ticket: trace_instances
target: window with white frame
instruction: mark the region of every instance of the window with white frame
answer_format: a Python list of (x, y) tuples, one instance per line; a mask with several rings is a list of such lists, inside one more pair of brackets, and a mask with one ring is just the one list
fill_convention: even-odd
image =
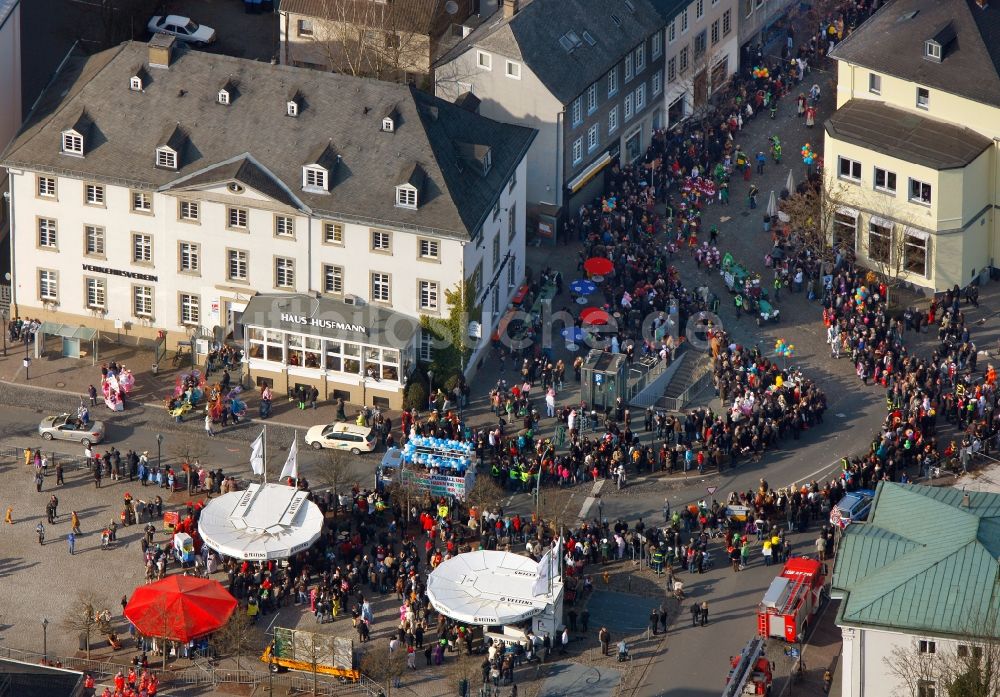
[(130, 90), (135, 91), (143, 91), (143, 82), (141, 77), (137, 76), (132, 76), (130, 79)]
[(645, 47), (644, 43), (637, 46), (635, 50), (635, 71), (637, 75), (643, 71), (645, 67)]
[(686, 7), (681, 14), (681, 34), (685, 33), (688, 29), (688, 13)]
[(673, 83), (676, 79), (676, 59), (672, 56), (667, 62), (667, 83)]
[(723, 15), (723, 31), (722, 29), (723, 36), (728, 36), (731, 30), (731, 10), (727, 9)]
[(105, 203), (105, 189), (103, 185), (95, 184), (85, 184), (85, 203), (88, 205), (103, 206)]
[(582, 138), (577, 138), (572, 145), (572, 162), (574, 165), (578, 164), (582, 161), (583, 157), (583, 149)]
[(676, 39), (676, 20), (673, 20), (668, 27), (668, 42), (673, 43)]
[(84, 225), (85, 239), (85, 254), (101, 256), (105, 255), (105, 228), (93, 225)]
[(248, 214), (247, 209), (236, 207), (227, 207), (227, 223), (229, 228), (238, 229), (246, 229), (248, 225)]
[(56, 179), (53, 177), (37, 176), (37, 196), (45, 198), (56, 198)]
[(433, 360), (433, 338), (429, 331), (421, 330), (420, 335), (418, 349), (418, 359), (424, 362), (429, 362)]
[(858, 212), (848, 209), (839, 209), (834, 212), (832, 231), (832, 244), (835, 249), (844, 249), (856, 251), (857, 239)]
[(230, 92), (224, 89), (220, 89), (217, 94), (217, 100), (220, 105), (230, 105)]
[(924, 57), (933, 61), (940, 62), (942, 57), (942, 48), (941, 44), (935, 41), (928, 40), (924, 42)]
[(517, 233), (516, 220), (517, 222), (516, 209), (516, 202), (511, 204), (508, 214), (508, 243), (513, 242), (514, 239)]
[(133, 315), (140, 318), (148, 318), (153, 316), (153, 288), (150, 286), (137, 285), (133, 287), (132, 295), (133, 305)]
[(189, 273), (197, 273), (200, 268), (200, 245), (196, 243), (186, 242), (178, 242), (178, 257), (179, 261), (178, 265), (179, 271)]
[(874, 167), (874, 189), (887, 193), (895, 194), (897, 189), (896, 182), (896, 173), (877, 167)]
[(964, 659), (972, 658), (979, 661), (983, 656), (984, 650), (982, 646), (978, 646), (965, 644), (958, 644), (956, 651), (957, 658)]
[(646, 104), (645, 82), (638, 85), (635, 91), (635, 108), (637, 112), (642, 110)]
[(707, 30), (703, 30), (697, 34), (694, 39), (694, 54), (696, 58), (701, 56), (705, 53), (707, 46)]
[(327, 190), (327, 170), (324, 168), (312, 166), (303, 167), (303, 187), (307, 188)]
[(83, 139), (81, 135), (71, 131), (62, 133), (62, 152), (65, 154), (83, 156)]
[(39, 299), (43, 301), (53, 302), (58, 301), (58, 272), (54, 270), (39, 269), (38, 273), (39, 285), (38, 283), (39, 295)]
[(588, 114), (591, 114), (597, 110), (597, 84), (595, 83), (588, 88), (587, 95), (587, 100)]
[(588, 153), (593, 151), (599, 146), (599, 129), (597, 124), (592, 124), (588, 130)]
[(179, 203), (179, 219), (186, 221), (198, 221), (200, 214), (200, 204), (195, 201), (189, 201), (181, 200)]
[(392, 242), (392, 237), (390, 232), (386, 231), (373, 229), (371, 232), (371, 247), (372, 251), (385, 252), (391, 252)]
[(274, 264), (274, 284), (276, 288), (290, 289), (295, 287), (295, 263), (293, 259), (282, 257), (275, 257)]
[(342, 223), (329, 222), (325, 222), (323, 226), (323, 240), (325, 244), (338, 245), (344, 245), (344, 227)]
[(575, 127), (579, 126), (582, 122), (583, 118), (582, 113), (583, 113), (582, 104), (582, 97), (577, 97), (572, 104), (571, 110), (572, 126)]
[(618, 93), (618, 69), (616, 65), (609, 71), (607, 80), (608, 84), (608, 96), (611, 97)]
[(662, 90), (662, 71), (657, 70), (652, 76), (652, 92), (655, 97), (660, 94)]
[(936, 683), (934, 680), (924, 679), (919, 679), (917, 682), (917, 690), (916, 697), (937, 697), (936, 687)]
[(156, 166), (159, 167), (169, 169), (177, 169), (177, 153), (170, 148), (162, 147), (156, 150)]
[(274, 232), (275, 236), (284, 237), (294, 237), (294, 219), (290, 216), (276, 215), (274, 219)]
[(392, 349), (382, 349), (375, 347), (365, 347), (365, 359), (366, 373), (375, 376), (379, 379), (384, 380), (399, 381), (399, 351)]
[(440, 257), (440, 244), (438, 240), (423, 238), (418, 241), (419, 249), (419, 254), (420, 258), (438, 260)]
[(439, 310), (439, 287), (437, 282), (420, 280), (418, 283), (418, 289), (419, 309), (423, 311), (436, 312)]
[(696, 0), (696, 10), (695, 14), (697, 19), (701, 19), (704, 13), (704, 0)]
[(389, 274), (380, 272), (371, 272), (371, 295), (372, 301), (379, 302), (390, 302), (391, 295), (390, 280)]
[(106, 307), (106, 284), (104, 279), (101, 279), (89, 277), (85, 279), (86, 293), (86, 308), (93, 310), (104, 310)]
[(609, 135), (614, 133), (618, 128), (618, 123), (619, 109), (618, 105), (616, 105), (610, 109), (608, 113), (608, 131)]
[(301, 37), (310, 37), (314, 35), (314, 30), (313, 21), (310, 19), (299, 19), (297, 22), (297, 35)]
[(152, 252), (153, 242), (151, 234), (141, 233), (132, 233), (132, 262), (137, 263), (148, 264), (152, 263)]
[(481, 51), (477, 51), (477, 64), (480, 69), (487, 70), (492, 70), (492, 58), (491, 54)]
[(625, 56), (624, 82), (627, 83), (634, 77), (634, 58), (632, 52)]
[(719, 36), (720, 22), (717, 18), (717, 20), (713, 21), (711, 25), (710, 37), (711, 45), (715, 46), (719, 41)]
[(297, 117), (299, 110), (299, 104), (297, 100), (289, 100), (286, 104), (286, 115), (292, 117)]
[(149, 213), (152, 209), (152, 195), (146, 192), (134, 191), (131, 193), (132, 209), (134, 212)]
[(396, 189), (396, 206), (411, 209), (417, 209), (417, 190), (411, 186), (398, 186)]
[(658, 31), (651, 36), (651, 54), (653, 60), (659, 58), (662, 53), (663, 45), (663, 31)]
[(923, 109), (929, 109), (929, 89), (920, 87), (918, 87), (916, 91), (916, 107)]
[(506, 68), (505, 73), (508, 78), (520, 80), (521, 76), (521, 67), (520, 63), (508, 60), (506, 60)]
[(688, 67), (689, 51), (689, 47), (686, 46), (681, 49), (679, 56), (679, 72), (683, 75), (686, 71)]
[(910, 178), (909, 181), (909, 201), (923, 205), (930, 205), (932, 200), (932, 188), (930, 184)]
[(473, 283), (473, 287), (477, 295), (482, 292), (483, 286), (483, 272), (484, 262), (481, 258), (472, 274)]
[(867, 255), (870, 261), (886, 264), (890, 263), (891, 257), (892, 223), (886, 220), (873, 217), (869, 222)]
[(196, 325), (200, 323), (200, 296), (194, 294), (184, 293), (179, 293), (179, 319), (181, 324), (190, 325)]
[(344, 291), (344, 269), (342, 266), (330, 264), (323, 264), (322, 269), (322, 279), (324, 292), (334, 294), (342, 294)]
[(881, 76), (876, 73), (869, 73), (869, 78), (868, 82), (869, 84), (868, 89), (870, 93), (877, 95), (881, 95)]
[(856, 183), (861, 181), (862, 173), (862, 166), (860, 162), (846, 158), (842, 156), (838, 158), (838, 176), (842, 179), (848, 180)]
[(232, 249), (227, 249), (227, 278), (231, 281), (248, 281), (248, 252), (244, 250)]
[(909, 228), (904, 229), (904, 255), (903, 264), (906, 272), (924, 277), (929, 275), (929, 260), (928, 247), (929, 237), (927, 233)]
[[(278, 331), (261, 329), (249, 326), (246, 330), (246, 339), (249, 346), (249, 357), (277, 363), (284, 362), (284, 334)], [(337, 350), (339, 355), (339, 342), (336, 342)], [(328, 342), (330, 346), (335, 342)], [(338, 370), (340, 365), (338, 361)]]
[(624, 102), (624, 116), (625, 122), (632, 118), (633, 114), (634, 99), (632, 93), (626, 95)]
[(38, 218), (38, 247), (53, 249), (57, 248), (58, 244), (57, 225), (56, 220), (45, 218)]

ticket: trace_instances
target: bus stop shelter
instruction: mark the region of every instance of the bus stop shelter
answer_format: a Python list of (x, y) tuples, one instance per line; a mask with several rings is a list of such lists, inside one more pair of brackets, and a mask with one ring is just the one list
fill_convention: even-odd
[(58, 337), (61, 341), (61, 356), (78, 359), (87, 356), (81, 350), (81, 346), (85, 346), (89, 341), (89, 351), (92, 362), (95, 366), (99, 358), (98, 354), (99, 336), (98, 330), (88, 327), (50, 322), (43, 322), (35, 335), (35, 357), (39, 358), (44, 350), (46, 339), (50, 337)]

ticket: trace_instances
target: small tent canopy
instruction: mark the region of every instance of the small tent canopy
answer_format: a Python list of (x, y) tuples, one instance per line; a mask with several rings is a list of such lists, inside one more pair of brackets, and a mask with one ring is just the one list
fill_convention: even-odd
[(89, 327), (51, 322), (43, 322), (36, 335), (36, 357), (40, 355), (39, 351), (47, 336), (60, 337), (63, 341), (62, 356), (80, 358), (80, 343), (89, 341), (91, 345), (90, 352), (94, 366), (98, 359), (98, 330)]

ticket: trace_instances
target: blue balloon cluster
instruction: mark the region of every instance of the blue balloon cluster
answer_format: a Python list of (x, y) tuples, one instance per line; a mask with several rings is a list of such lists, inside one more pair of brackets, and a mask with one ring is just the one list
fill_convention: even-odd
[(416, 436), (408, 441), (403, 449), (403, 460), (410, 465), (414, 463), (433, 468), (454, 470), (463, 474), (471, 464), (474, 451), (472, 443), (446, 439), (421, 436)]

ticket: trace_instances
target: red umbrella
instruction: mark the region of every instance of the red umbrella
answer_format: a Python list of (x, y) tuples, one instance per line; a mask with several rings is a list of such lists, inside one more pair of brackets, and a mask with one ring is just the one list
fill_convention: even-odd
[(584, 268), (588, 274), (604, 276), (611, 274), (614, 268), (614, 264), (611, 260), (604, 257), (593, 257), (585, 261)]
[(155, 583), (138, 587), (124, 610), (124, 615), (144, 636), (157, 637), (186, 642), (213, 632), (226, 624), (238, 604), (236, 599), (217, 581), (182, 575), (171, 575)]
[(598, 307), (589, 307), (581, 311), (580, 318), (585, 324), (594, 325), (605, 325), (609, 323), (610, 317), (606, 311)]

